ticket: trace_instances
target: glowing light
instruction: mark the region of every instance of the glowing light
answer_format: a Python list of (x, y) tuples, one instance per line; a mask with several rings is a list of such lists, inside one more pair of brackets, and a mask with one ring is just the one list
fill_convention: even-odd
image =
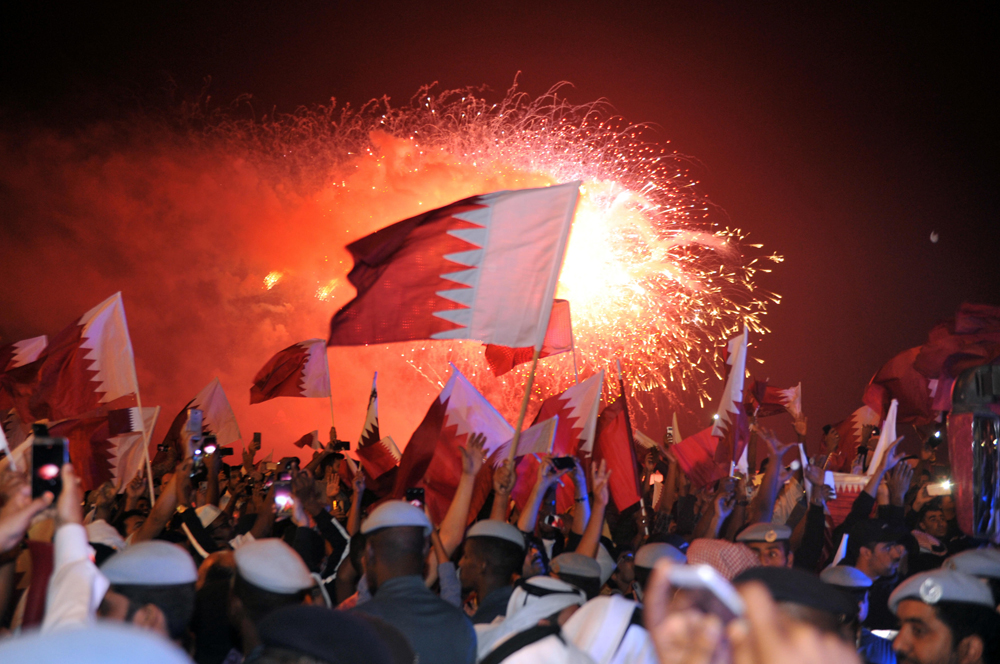
[[(763, 254), (761, 245), (744, 243), (745, 234), (731, 225), (724, 212), (698, 191), (697, 162), (649, 139), (649, 129), (614, 116), (602, 101), (579, 106), (562, 99), (559, 85), (537, 99), (517, 91), (515, 85), (500, 103), (487, 102), (472, 88), (438, 93), (424, 87), (408, 105), (396, 108), (381, 98), (358, 109), (323, 107), (261, 122), (234, 123), (225, 128), (230, 141), (239, 135), (280, 177), (298, 181), (314, 195), (334, 203), (348, 193), (371, 204), (330, 236), (333, 246), (406, 217), (474, 194), (582, 180), (581, 196), (556, 294), (570, 301), (579, 371), (582, 378), (620, 358), (631, 398), (655, 390), (671, 404), (707, 399), (706, 380), (723, 372), (720, 352), (726, 340), (745, 325), (758, 336), (768, 333), (761, 321), (768, 305), (781, 299), (755, 284), (757, 273), (783, 257)], [(502, 410), (519, 401), (526, 365), (497, 380), (486, 370), (481, 343), (423, 342), (400, 349), (409, 364), (432, 385), (443, 385), (453, 361)], [(573, 384), (573, 358), (569, 353), (540, 362), (534, 393), (542, 398)], [(328, 302), (348, 265), (324, 261), (328, 273), (316, 274), (316, 299)], [(391, 208), (380, 208), (386, 194), (394, 196)], [(322, 246), (315, 253), (324, 257), (329, 248)]]
[(333, 298), (333, 293), (337, 286), (340, 280), (338, 279), (332, 279), (325, 285), (321, 286), (316, 290), (315, 297), (321, 301), (328, 301)]
[(280, 281), (284, 275), (282, 272), (276, 271), (270, 271), (264, 278), (264, 287), (266, 290), (270, 290), (274, 288)]

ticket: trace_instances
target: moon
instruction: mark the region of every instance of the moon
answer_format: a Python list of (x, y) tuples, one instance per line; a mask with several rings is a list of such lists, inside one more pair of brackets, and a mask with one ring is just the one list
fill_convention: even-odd
[(936, 231), (932, 231), (930, 234), (930, 241), (933, 243), (937, 243), (939, 239), (939, 235)]

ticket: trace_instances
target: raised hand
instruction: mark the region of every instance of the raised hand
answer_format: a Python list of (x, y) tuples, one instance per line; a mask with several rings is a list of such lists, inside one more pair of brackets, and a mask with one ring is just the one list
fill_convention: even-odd
[(53, 494), (49, 492), (32, 501), (30, 484), (23, 475), (7, 471), (0, 480), (5, 498), (5, 502), (0, 510), (0, 554), (15, 547), (24, 536), (33, 518), (52, 504)]
[(513, 470), (511, 461), (507, 459), (499, 467), (494, 470), (493, 481), (493, 488), (496, 493), (502, 495), (509, 495), (513, 488), (516, 478), (516, 474)]
[(561, 477), (569, 472), (569, 469), (559, 469), (555, 468), (552, 462), (552, 457), (549, 455), (542, 455), (538, 471), (538, 483), (542, 489), (546, 489), (555, 483)]
[(359, 468), (358, 472), (355, 473), (352, 483), (353, 495), (356, 497), (360, 497), (363, 493), (365, 489), (365, 476), (363, 471)]
[(483, 448), (486, 441), (486, 435), (479, 433), (473, 433), (468, 439), (465, 447), (460, 448), (462, 456), (462, 472), (467, 475), (476, 476), (481, 469), (485, 459), (484, 457)]
[(826, 455), (834, 454), (839, 448), (840, 442), (841, 440), (839, 432), (835, 428), (831, 428), (828, 433), (824, 437), (823, 444)]
[(797, 434), (802, 437), (805, 437), (807, 433), (807, 418), (804, 414), (800, 418), (793, 420), (793, 426)]
[(591, 479), (592, 491), (595, 503), (602, 505), (607, 505), (610, 499), (609, 492), (609, 482), (611, 473), (611, 469), (607, 467), (607, 462), (603, 459), (598, 463), (591, 464)]
[(885, 484), (889, 492), (889, 497), (892, 505), (903, 506), (905, 496), (911, 484), (914, 472), (908, 463), (897, 463), (893, 469), (887, 474)]
[(147, 484), (145, 478), (145, 469), (141, 467), (126, 487), (126, 497), (132, 500), (136, 500), (143, 495), (147, 488)]

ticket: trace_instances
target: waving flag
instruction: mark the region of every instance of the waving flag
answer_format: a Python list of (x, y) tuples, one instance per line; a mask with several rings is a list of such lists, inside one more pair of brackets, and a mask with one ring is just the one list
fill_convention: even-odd
[[(439, 395), (431, 405), (423, 420), (413, 434), (402, 455), (394, 493), (395, 497), (402, 498), (407, 488), (421, 487), (425, 489), (426, 505), (435, 523), (441, 522), (453, 497), (461, 475), (462, 459), (460, 449), (471, 434), (478, 433), (486, 436), (484, 451), (488, 457), (513, 436), (513, 429), (495, 409), (452, 364), (452, 376)], [(473, 504), (472, 514), (479, 511)]]
[(356, 452), (366, 476), (371, 480), (376, 480), (397, 467), (401, 459), (401, 455), (392, 438), (388, 437), (382, 438), (379, 431), (377, 383), (377, 371), (374, 376), (365, 420)]
[[(234, 414), (218, 378), (214, 379), (183, 407), (175, 417), (162, 443), (163, 447), (175, 449), (178, 459), (183, 458), (186, 453), (181, 446), (181, 432), (187, 419), (187, 410), (191, 408), (201, 409), (203, 413), (202, 432), (207, 435), (212, 434), (216, 436), (218, 447), (228, 447), (241, 440), (241, 434)], [(153, 460), (154, 465), (164, 462), (167, 453), (159, 450)]]
[(629, 435), (624, 396), (620, 396), (601, 413), (598, 424), (593, 456), (595, 462), (605, 460), (611, 472), (609, 483), (611, 497), (620, 512), (641, 500), (641, 493), (635, 451)]
[[(515, 459), (533, 454), (551, 454), (559, 420), (558, 415), (523, 430), (519, 439)], [(509, 458), (510, 446), (514, 440), (512, 439), (506, 442), (491, 455), (491, 462), (494, 467), (498, 467)]]
[(770, 386), (767, 382), (753, 379), (750, 386), (747, 390), (746, 400), (748, 414), (759, 417), (768, 417), (787, 412), (794, 418), (801, 417), (802, 412), (801, 405), (801, 382), (793, 388), (783, 389)]
[[(569, 301), (556, 299), (554, 302), (539, 357), (542, 358), (573, 350), (573, 341)], [(532, 361), (534, 349), (530, 346), (519, 348), (513, 348), (488, 343), (485, 350), (485, 357), (490, 368), (495, 376), (500, 376), (510, 371), (514, 366)]]
[[(560, 394), (547, 398), (542, 404), (534, 420), (534, 425), (556, 416), (559, 418), (552, 449), (553, 456), (569, 456), (588, 457), (592, 453), (605, 372), (602, 370), (580, 383), (572, 386)], [(538, 460), (531, 456), (524, 456), (516, 466), (517, 480), (511, 497), (522, 508), (537, 478)], [(566, 511), (572, 506), (574, 498), (574, 488), (566, 481), (557, 491), (557, 510)]]
[(694, 435), (682, 440), (671, 447), (670, 450), (680, 467), (690, 480), (693, 487), (699, 489), (716, 480), (726, 476), (729, 472), (728, 462), (723, 470), (723, 464), (716, 464), (715, 459), (719, 441), (712, 433), (712, 427), (708, 427)]
[(729, 340), (727, 347), (728, 354), (727, 363), (730, 368), (724, 392), (718, 408), (712, 430), (712, 435), (722, 443), (717, 447), (715, 458), (716, 462), (727, 466), (726, 474), (732, 462), (741, 460), (749, 439), (749, 424), (743, 404), (743, 393), (747, 352), (748, 333), (745, 325), (743, 333)]
[(324, 398), (330, 397), (330, 382), (325, 340), (321, 339), (311, 339), (293, 345), (279, 352), (266, 363), (254, 377), (251, 392), (250, 403), (254, 404), (282, 396), (291, 397)]
[(321, 450), (323, 447), (319, 439), (319, 434), (318, 430), (315, 430), (306, 434), (292, 444), (299, 448), (305, 448), (307, 447), (314, 450)]
[[(28, 404), (31, 422), (38, 419), (59, 420), (78, 416), (124, 398), (133, 400), (138, 391), (132, 349), (121, 294), (117, 293), (83, 315), (79, 320), (56, 335), (40, 354)], [(119, 401), (117, 405), (131, 405)]]
[(851, 473), (853, 461), (858, 455), (857, 449), (862, 439), (862, 429), (864, 425), (878, 426), (880, 422), (880, 417), (878, 413), (868, 406), (861, 406), (852, 413), (850, 417), (834, 426), (840, 438), (837, 450), (831, 457), (827, 465), (827, 469)]
[(541, 348), (579, 191), (579, 181), (553, 187), (499, 192), (469, 198), (399, 222), (348, 245), (355, 263), (348, 277), (357, 290), (357, 296), (334, 315), (328, 345), (360, 345), (419, 339), (472, 339), (513, 348)]
[(27, 365), (37, 360), (48, 344), (47, 336), (43, 335), (38, 337), (31, 338), (5, 345), (0, 345), (0, 372), (4, 372)]

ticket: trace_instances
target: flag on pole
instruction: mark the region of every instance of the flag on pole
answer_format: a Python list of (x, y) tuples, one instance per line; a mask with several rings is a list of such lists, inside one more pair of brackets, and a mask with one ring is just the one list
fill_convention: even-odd
[[(513, 436), (513, 429), (499, 413), (452, 364), (452, 376), (428, 410), (424, 418), (411, 437), (403, 453), (394, 490), (395, 498), (402, 498), (407, 488), (424, 487), (427, 507), (434, 523), (441, 522), (453, 497), (461, 475), (462, 459), (460, 449), (474, 432), (486, 436), (483, 453), (488, 457)], [(473, 505), (472, 514), (478, 512), (478, 507)]]
[[(521, 433), (515, 458), (519, 458), (533, 454), (551, 454), (559, 420), (558, 414), (544, 421), (533, 425)], [(513, 441), (513, 437), (496, 450), (491, 457), (492, 465), (498, 467), (509, 458), (510, 446)]]
[(255, 404), (281, 396), (290, 397), (327, 398), (331, 396), (330, 381), (326, 351), (326, 342), (322, 339), (310, 339), (293, 345), (281, 351), (271, 358), (255, 375), (250, 393), (250, 403)]
[[(573, 350), (573, 341), (569, 301), (558, 299), (554, 301), (539, 357), (542, 358)], [(485, 357), (490, 368), (495, 376), (500, 376), (508, 372), (516, 366), (531, 361), (533, 356), (534, 348), (530, 346), (515, 348), (487, 343), (485, 351)]]
[[(181, 448), (181, 432), (187, 420), (187, 410), (193, 408), (201, 409), (203, 414), (202, 430), (204, 435), (211, 434), (216, 435), (218, 447), (231, 446), (242, 438), (233, 412), (218, 378), (215, 378), (178, 412), (162, 442), (161, 447), (175, 449), (178, 460), (184, 457), (187, 452)], [(153, 466), (165, 461), (167, 453), (159, 450), (153, 460)]]
[(599, 418), (593, 455), (594, 463), (604, 459), (611, 472), (609, 483), (611, 496), (617, 509), (621, 511), (638, 502), (642, 495), (639, 479), (634, 447), (630, 439), (625, 408), (625, 398), (623, 394), (603, 410)]
[(379, 431), (377, 383), (377, 371), (374, 376), (365, 420), (356, 451), (363, 469), (369, 479), (376, 480), (398, 466), (401, 459), (401, 455), (392, 438), (388, 437), (382, 438)]
[[(896, 439), (896, 433), (897, 415), (899, 404), (897, 400), (893, 399), (889, 406), (886, 418), (881, 428), (880, 436), (867, 470), (867, 475), (870, 476), (874, 474), (876, 469), (882, 458), (886, 455), (888, 448)], [(887, 465), (886, 470), (890, 470), (892, 467)]]
[(321, 450), (323, 447), (319, 439), (319, 434), (318, 430), (315, 430), (306, 434), (292, 444), (299, 448), (305, 448), (307, 447), (314, 450)]
[(728, 462), (723, 470), (723, 464), (717, 464), (715, 459), (719, 441), (712, 433), (713, 427), (709, 427), (694, 435), (682, 440), (671, 447), (671, 451), (680, 467), (690, 480), (694, 488), (701, 488), (714, 481), (728, 475), (729, 470)]
[(27, 365), (37, 360), (48, 344), (47, 336), (43, 335), (0, 346), (0, 372), (4, 372)]
[[(544, 401), (535, 417), (533, 425), (557, 416), (559, 417), (552, 449), (553, 456), (576, 456), (580, 458), (590, 457), (593, 450), (598, 414), (604, 379), (604, 369), (587, 379)], [(532, 456), (525, 456), (517, 464), (516, 470), (517, 478), (511, 497), (519, 506), (523, 507), (537, 478), (538, 460)], [(575, 498), (574, 489), (567, 481), (557, 489), (557, 511), (564, 512), (570, 509)]]
[(36, 360), (39, 364), (29, 403), (31, 420), (48, 419), (52, 421), (75, 417), (126, 397), (134, 398), (139, 389), (135, 379), (134, 358), (120, 291), (86, 313), (76, 322), (55, 336)]
[(792, 388), (782, 389), (770, 386), (767, 382), (753, 379), (749, 388), (747, 388), (746, 401), (748, 408), (748, 414), (755, 415), (759, 418), (773, 416), (787, 411), (795, 419), (800, 418), (802, 413), (801, 402), (801, 382)]
[(579, 181), (562, 185), (474, 196), (393, 224), (347, 246), (356, 263), (348, 276), (358, 295), (333, 316), (328, 345), (360, 345), (419, 339), (469, 339), (516, 348), (528, 346), (540, 349), (551, 314), (553, 297), (579, 192)]
[(64, 420), (48, 425), (51, 436), (64, 437), (69, 441), (69, 453), (70, 459), (85, 491), (93, 489), (108, 481), (112, 481), (119, 493), (135, 475), (146, 459), (142, 449), (144, 425), (151, 431), (159, 414), (159, 407), (143, 408), (142, 421), (137, 407), (106, 411), (102, 414)]
[(375, 444), (381, 439), (379, 432), (378, 407), (377, 382), (377, 372), (374, 373), (373, 380), (366, 415), (358, 445), (358, 449)]
[(747, 352), (748, 331), (745, 325), (743, 332), (730, 340), (727, 345), (728, 356), (726, 362), (730, 368), (724, 392), (718, 408), (711, 434), (722, 442), (716, 449), (716, 462), (725, 465), (727, 475), (733, 463), (740, 459), (749, 439), (749, 424), (743, 404), (743, 393)]

